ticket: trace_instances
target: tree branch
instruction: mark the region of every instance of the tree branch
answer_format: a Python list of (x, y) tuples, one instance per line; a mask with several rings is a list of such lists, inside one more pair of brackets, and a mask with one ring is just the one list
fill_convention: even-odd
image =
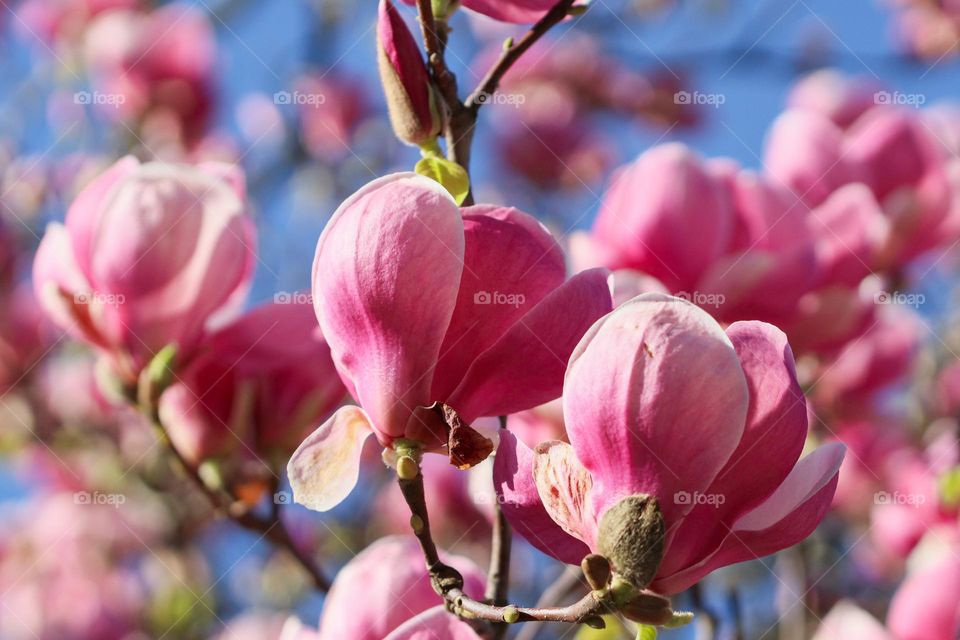
[[(494, 522), (491, 543), (491, 556), (488, 573), (488, 577), (485, 595), (487, 601), (495, 605), (502, 606), (508, 604), (511, 549), (512, 545), (512, 530), (504, 515), (500, 504), (498, 500), (495, 504)], [(494, 640), (498, 640), (505, 635), (507, 628), (505, 622), (495, 626)]]
[(463, 578), (459, 572), (441, 561), (436, 545), (432, 538), (424, 494), (422, 474), (418, 471), (415, 477), (408, 479), (400, 478), (398, 482), (402, 493), (411, 511), (411, 526), (420, 543), (431, 579), (435, 588), (445, 600), (453, 613), (465, 618), (499, 624), (506, 622), (543, 621), (552, 621), (574, 623), (587, 623), (593, 626), (602, 626), (603, 622), (600, 616), (613, 610), (611, 601), (598, 592), (591, 592), (575, 603), (562, 607), (519, 607), (485, 603), (473, 599), (463, 591)]
[(507, 47), (479, 85), (465, 102), (466, 108), (475, 112), (496, 92), (502, 79), (517, 60), (554, 26), (566, 18), (576, 0), (560, 0), (519, 40)]
[(243, 528), (260, 534), (277, 547), (287, 551), (310, 577), (317, 589), (323, 592), (329, 591), (331, 585), (329, 580), (315, 561), (294, 542), (282, 519), (279, 504), (274, 503), (269, 519), (261, 518), (250, 512), (248, 508), (223, 492), (211, 488), (202, 478), (198, 469), (188, 461), (171, 441), (166, 429), (154, 411), (148, 407), (141, 410), (157, 431), (159, 436), (165, 443), (177, 465), (197, 488), (206, 496), (216, 514), (225, 516)]

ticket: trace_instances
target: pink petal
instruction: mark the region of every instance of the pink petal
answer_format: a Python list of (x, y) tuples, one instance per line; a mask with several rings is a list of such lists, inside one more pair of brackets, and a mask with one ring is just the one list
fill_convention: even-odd
[(142, 165), (134, 156), (125, 156), (89, 183), (77, 196), (69, 207), (66, 218), (66, 226), (69, 233), (75, 255), (81, 268), (89, 278), (89, 268), (92, 258), (91, 247), (103, 211), (113, 196), (115, 187), (119, 183), (132, 174)]
[(889, 231), (889, 225), (871, 191), (863, 183), (855, 183), (839, 188), (810, 214), (818, 240), (817, 253), (824, 282), (856, 286), (871, 271), (877, 254)]
[(897, 640), (954, 640), (960, 630), (960, 559), (956, 555), (956, 550), (952, 549), (934, 563), (910, 574), (894, 595), (888, 613), (887, 623)]
[(669, 548), (660, 570), (666, 576), (690, 564), (723, 541), (734, 521), (742, 514), (756, 507), (777, 489), (793, 469), (803, 448), (808, 426), (807, 403), (796, 377), (794, 359), (785, 335), (778, 328), (759, 322), (736, 322), (726, 330), (740, 359), (750, 392), (750, 401), (745, 430), (737, 448), (705, 493), (710, 496), (723, 496), (721, 504), (699, 504), (687, 515)]
[(893, 636), (870, 614), (849, 601), (844, 600), (837, 603), (822, 620), (812, 640), (895, 640)]
[[(320, 636), (326, 639), (381, 640), (419, 614), (442, 604), (442, 598), (433, 590), (419, 544), (414, 537), (407, 535), (381, 538), (362, 551), (339, 572), (325, 601), (320, 624)], [(460, 571), (465, 581), (464, 591), (474, 598), (483, 598), (485, 576), (478, 566), (467, 558), (443, 553), (441, 559)]]
[(562, 390), (564, 372), (571, 353), (590, 325), (610, 310), (612, 305), (606, 269), (595, 269), (580, 273), (555, 289), (519, 320), (494, 344), (475, 360), (457, 388), (449, 397), (449, 401), (468, 421), (480, 416), (504, 415), (531, 408), (559, 397)]
[(437, 400), (446, 400), (458, 385), (477, 356), (500, 340), (509, 329), (565, 280), (566, 270), (563, 252), (549, 232), (531, 216), (515, 209), (483, 205), (463, 209), (465, 241), (463, 269), (457, 301), (443, 344), (436, 369), (431, 398)]
[(660, 294), (644, 294), (623, 305), (597, 322), (578, 345), (567, 369), (563, 393), (564, 414), (570, 440), (580, 460), (594, 478), (593, 505), (596, 516), (619, 499), (637, 493), (655, 494), (669, 529), (693, 507), (675, 503), (674, 494), (680, 491), (692, 492), (706, 489), (737, 447), (743, 433), (749, 398), (745, 377), (732, 343), (717, 323), (703, 310), (685, 301)]
[(542, 502), (533, 475), (534, 453), (509, 430), (501, 432), (499, 448), (494, 459), (494, 484), (504, 514), (515, 531), (525, 538), (529, 543), (541, 551), (566, 563), (576, 565), (590, 552), (589, 548), (580, 540), (566, 533), (548, 514)]
[(764, 162), (770, 175), (778, 182), (786, 187), (812, 207), (821, 203), (835, 190), (846, 183), (859, 181), (863, 175), (862, 166), (843, 156), (843, 133), (837, 126), (819, 114), (794, 109), (786, 111), (775, 120), (768, 133)]
[(733, 233), (733, 212), (723, 184), (707, 167), (696, 153), (679, 144), (668, 144), (655, 147), (615, 174), (611, 186), (605, 195), (594, 228), (594, 240), (605, 245), (604, 251), (610, 259), (605, 265), (613, 269), (632, 268), (653, 276), (675, 291), (693, 291), (704, 272), (727, 249)]
[(822, 519), (830, 505), (837, 483), (839, 469), (846, 449), (841, 443), (829, 443), (822, 446), (798, 462), (796, 466), (780, 487), (762, 504), (738, 519), (719, 548), (695, 565), (671, 575), (660, 575), (650, 587), (659, 593), (672, 594), (687, 588), (714, 570), (720, 567), (765, 556), (793, 545), (810, 535)]
[(592, 478), (577, 458), (572, 446), (564, 442), (556, 441), (548, 441), (538, 445), (534, 452), (533, 475), (541, 501), (550, 517), (567, 533), (587, 543), (592, 549), (596, 538), (596, 522), (589, 512), (588, 497), (592, 484)]
[(388, 635), (384, 640), (482, 640), (482, 637), (477, 634), (470, 625), (450, 613), (442, 606), (438, 606), (414, 617)]
[(313, 270), (314, 307), (341, 375), (349, 379), (359, 402), (369, 415), (376, 432), (387, 441), (403, 436), (408, 418), (415, 407), (431, 403), (430, 390), (433, 371), (454, 307), (460, 281), (464, 251), (463, 224), (459, 208), (442, 186), (427, 178), (403, 172), (374, 180), (345, 201), (333, 216), (319, 239)]
[(358, 479), (363, 445), (372, 432), (370, 422), (361, 408), (353, 406), (345, 406), (340, 409), (301, 444), (288, 462), (287, 471), (295, 501), (314, 511), (328, 511), (344, 500), (356, 485)]

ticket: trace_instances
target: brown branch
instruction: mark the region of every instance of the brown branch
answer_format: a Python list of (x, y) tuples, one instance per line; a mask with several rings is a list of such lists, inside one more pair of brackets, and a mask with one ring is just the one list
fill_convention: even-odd
[(142, 412), (156, 429), (160, 438), (164, 441), (176, 464), (190, 480), (206, 497), (217, 515), (225, 516), (243, 528), (258, 533), (277, 547), (287, 551), (310, 577), (316, 588), (324, 593), (329, 591), (331, 585), (329, 580), (314, 560), (293, 541), (282, 519), (279, 505), (274, 503), (270, 518), (261, 518), (250, 512), (248, 508), (228, 495), (209, 486), (200, 475), (199, 469), (188, 461), (171, 441), (167, 431), (152, 408), (143, 408)]
[(576, 0), (560, 0), (519, 40), (507, 47), (476, 89), (465, 102), (466, 108), (475, 112), (495, 93), (502, 79), (519, 58), (553, 27), (567, 17)]
[(472, 599), (463, 590), (463, 577), (457, 570), (442, 562), (431, 534), (428, 512), (425, 504), (422, 474), (418, 472), (415, 477), (408, 479), (399, 478), (400, 489), (411, 511), (411, 526), (420, 543), (425, 558), (428, 571), (435, 588), (444, 598), (452, 612), (465, 618), (499, 624), (504, 622), (551, 621), (574, 623), (587, 623), (597, 627), (603, 625), (601, 615), (612, 611), (612, 602), (599, 592), (591, 592), (575, 603), (564, 607), (520, 607), (489, 604)]
[[(571, 566), (566, 566), (554, 582), (545, 589), (537, 603), (537, 607), (547, 606), (548, 603), (564, 599), (578, 586), (585, 581), (579, 568)], [(533, 640), (542, 628), (542, 623), (529, 623), (516, 635), (516, 640)]]
[[(500, 504), (497, 500), (495, 507), (493, 529), (491, 540), (491, 556), (488, 573), (488, 577), (485, 595), (487, 601), (494, 605), (503, 606), (508, 603), (511, 549), (512, 545), (512, 530), (504, 515)], [(494, 634), (494, 640), (498, 640), (506, 635), (507, 627), (506, 622), (495, 625)]]

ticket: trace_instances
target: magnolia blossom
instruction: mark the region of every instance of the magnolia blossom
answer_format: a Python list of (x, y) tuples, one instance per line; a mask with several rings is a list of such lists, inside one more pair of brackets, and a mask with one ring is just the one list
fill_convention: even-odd
[[(645, 294), (621, 306), (591, 327), (571, 357), (564, 382), (564, 417), (570, 444), (548, 440), (532, 451), (509, 435), (503, 435), (495, 463), (495, 483), (513, 527), (541, 550), (568, 563), (578, 563), (587, 552), (613, 553), (614, 569), (639, 588), (633, 577), (648, 579), (652, 590), (669, 595), (683, 590), (718, 567), (762, 556), (795, 544), (813, 531), (830, 505), (845, 447), (829, 443), (798, 461), (807, 433), (806, 404), (796, 379), (793, 358), (784, 334), (773, 326), (757, 322), (737, 322), (724, 331), (706, 312), (683, 300), (660, 294)], [(634, 550), (610, 549), (610, 537), (618, 526), (649, 524), (650, 508), (661, 514), (664, 528), (656, 540), (646, 540), (648, 557), (637, 558)], [(643, 518), (631, 509), (644, 500)]]
[[(381, 539), (370, 545), (340, 570), (326, 598), (318, 632), (297, 623), (288, 623), (281, 640), (378, 640), (404, 638), (436, 638), (444, 640), (455, 640), (479, 638), (476, 634), (469, 636), (456, 634), (461, 625), (473, 633), (469, 626), (447, 612), (442, 606), (442, 599), (433, 589), (429, 575), (424, 567), (419, 544), (413, 536), (392, 536)], [(485, 575), (472, 561), (464, 557), (441, 554), (443, 562), (457, 569), (464, 578), (464, 590), (470, 597), (483, 598)], [(439, 631), (434, 635), (416, 635), (432, 629)], [(450, 629), (453, 636), (439, 630)]]
[(440, 131), (441, 122), (428, 73), (416, 41), (390, 0), (381, 0), (379, 7), (378, 28), (378, 59), (381, 81), (385, 90), (391, 123), (398, 138), (408, 144), (415, 146), (425, 144), (437, 136)]
[(308, 303), (272, 303), (261, 306), (204, 339), (202, 351), (178, 377), (175, 384), (163, 393), (159, 402), (160, 417), (174, 444), (187, 459), (198, 462), (210, 456), (223, 457), (227, 463), (256, 456), (286, 459), (315, 425), (325, 419), (346, 393), (333, 365), (329, 349), (320, 332), (312, 306)]
[(415, 174), (399, 173), (373, 181), (345, 201), (331, 219), (319, 240), (313, 271), (313, 295), (317, 315), (340, 375), (360, 406), (343, 407), (302, 444), (287, 467), (296, 500), (315, 510), (326, 510), (338, 504), (356, 484), (362, 445), (372, 433), (386, 449), (402, 439), (427, 451), (446, 451), (457, 466), (468, 467), (483, 459), (494, 445), (468, 425), (482, 416), (507, 415), (559, 397), (567, 357), (590, 324), (612, 308), (605, 270), (590, 270), (567, 280), (563, 252), (548, 231), (529, 215), (510, 208), (482, 205), (459, 209), (451, 196), (436, 182)]
[(814, 231), (810, 224), (808, 207), (780, 186), (727, 160), (705, 162), (698, 154), (680, 144), (667, 144), (651, 149), (614, 175), (591, 233), (575, 235), (571, 241), (577, 266), (602, 265), (615, 270), (631, 270), (657, 279), (668, 291), (687, 297), (725, 321), (759, 318), (780, 323), (793, 317), (797, 300), (817, 284), (817, 260)]
[(248, 288), (254, 260), (254, 229), (247, 215), (243, 178), (237, 169), (224, 165), (191, 166), (155, 163), (140, 164), (134, 157), (125, 157), (92, 182), (76, 198), (67, 213), (65, 225), (51, 223), (39, 247), (33, 267), (34, 291), (52, 320), (76, 338), (95, 346), (108, 356), (116, 372), (131, 381), (154, 354), (170, 343), (176, 344), (184, 361), (198, 342), (210, 317), (219, 310), (237, 305)]

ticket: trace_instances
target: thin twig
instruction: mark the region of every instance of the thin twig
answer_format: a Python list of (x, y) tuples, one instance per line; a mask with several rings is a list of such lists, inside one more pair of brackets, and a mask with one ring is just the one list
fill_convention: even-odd
[(435, 588), (443, 596), (452, 612), (467, 618), (492, 623), (503, 623), (508, 616), (515, 622), (534, 621), (552, 621), (574, 623), (590, 622), (595, 625), (603, 625), (600, 616), (611, 611), (610, 602), (593, 591), (573, 604), (562, 607), (520, 607), (489, 604), (472, 599), (464, 592), (462, 575), (452, 567), (442, 562), (430, 530), (429, 518), (424, 497), (423, 480), (422, 474), (418, 472), (413, 479), (399, 479), (400, 489), (411, 511), (411, 526), (420, 543), (425, 558), (428, 571)]
[[(512, 531), (509, 523), (504, 516), (500, 503), (496, 501), (495, 508), (493, 530), (491, 541), (491, 555), (485, 596), (487, 601), (495, 605), (503, 606), (508, 604), (511, 549), (512, 545)], [(507, 630), (507, 623), (496, 624), (494, 631), (494, 640), (503, 638)]]
[[(538, 607), (546, 606), (551, 602), (563, 600), (579, 585), (583, 584), (584, 580), (580, 568), (567, 565), (553, 583), (545, 589), (536, 605)], [(524, 626), (514, 640), (534, 640), (539, 632), (543, 627), (543, 623), (531, 623)]]
[(171, 441), (166, 429), (154, 412), (149, 409), (142, 411), (152, 423), (165, 443), (177, 465), (191, 481), (208, 499), (216, 513), (227, 517), (241, 527), (260, 534), (277, 547), (287, 551), (311, 578), (316, 588), (323, 592), (329, 591), (331, 585), (329, 580), (314, 560), (294, 542), (281, 516), (279, 504), (274, 503), (269, 519), (261, 518), (250, 512), (248, 508), (224, 493), (214, 489), (207, 484), (199, 473), (199, 469), (188, 461)]
[(566, 18), (576, 0), (562, 0), (555, 5), (519, 40), (507, 47), (476, 89), (465, 102), (465, 106), (472, 111), (478, 110), (496, 91), (502, 79), (517, 60), (554, 26)]

